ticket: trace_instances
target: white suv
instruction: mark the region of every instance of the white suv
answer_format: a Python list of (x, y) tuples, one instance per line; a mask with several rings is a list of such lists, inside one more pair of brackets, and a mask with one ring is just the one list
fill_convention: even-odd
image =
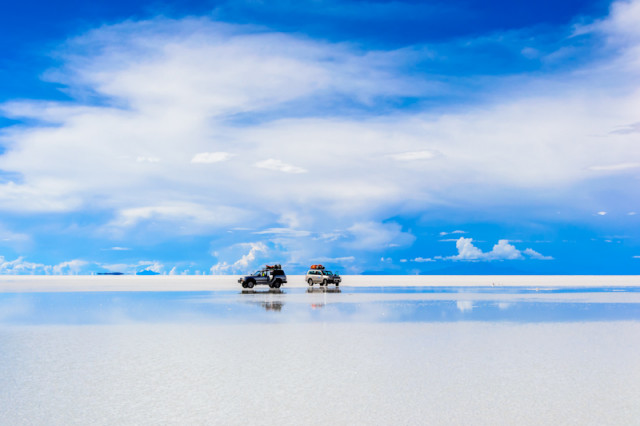
[(341, 278), (338, 273), (333, 273), (323, 268), (322, 269), (318, 268), (319, 269), (309, 269), (305, 277), (305, 279), (310, 286), (316, 284), (320, 284), (321, 286), (325, 286), (329, 284), (334, 284), (339, 287), (341, 280)]

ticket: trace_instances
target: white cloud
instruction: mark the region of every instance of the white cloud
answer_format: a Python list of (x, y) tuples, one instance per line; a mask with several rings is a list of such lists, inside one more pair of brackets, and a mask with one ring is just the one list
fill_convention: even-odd
[(532, 249), (528, 248), (523, 251), (523, 253), (529, 256), (530, 258), (538, 260), (552, 260), (555, 259), (551, 256), (547, 256), (543, 255)]
[(462, 237), (457, 240), (456, 245), (458, 251), (458, 255), (452, 257), (452, 259), (457, 260), (477, 260), (485, 257), (486, 255), (479, 248), (475, 247), (472, 243), (472, 238), (466, 238)]
[(410, 261), (421, 263), (430, 262), (435, 262), (435, 260), (431, 258), (416, 257)]
[(166, 202), (159, 205), (126, 208), (118, 212), (117, 217), (107, 225), (107, 229), (116, 229), (129, 228), (135, 226), (141, 222), (149, 222), (172, 223), (177, 224), (173, 232), (188, 234), (197, 233), (204, 229), (211, 229), (239, 222), (247, 218), (247, 213), (237, 208), (222, 206), (210, 207), (193, 203), (181, 202)]
[(461, 237), (456, 241), (456, 247), (458, 251), (457, 255), (444, 258), (452, 260), (475, 261), (510, 260), (520, 260), (524, 258), (523, 253), (533, 259), (544, 260), (550, 260), (554, 258), (543, 255), (532, 249), (528, 248), (523, 251), (518, 250), (514, 245), (510, 244), (509, 240), (503, 239), (499, 240), (498, 243), (493, 246), (492, 250), (488, 252), (484, 252), (473, 244), (473, 239)]
[[(607, 57), (566, 74), (561, 71), (541, 77), (534, 73), (517, 76), (517, 88), (499, 89), (479, 78), (477, 87), (490, 86), (490, 100), (445, 110), (396, 110), (388, 116), (381, 114), (376, 102), (406, 96), (446, 95), (461, 86), (430, 83), (438, 76), (407, 74), (407, 64), (424, 59), (419, 48), (385, 51), (364, 50), (350, 44), (322, 42), (303, 37), (199, 19), (133, 21), (101, 27), (68, 42), (60, 49), (61, 69), (49, 72), (47, 78), (63, 84), (76, 101), (15, 101), (0, 105), (3, 114), (26, 122), (2, 131), (0, 142), (9, 149), (0, 158), (0, 169), (21, 174), (22, 181), (0, 183), (0, 210), (19, 212), (64, 212), (90, 209), (114, 214), (104, 232), (154, 225), (156, 233), (200, 234), (227, 226), (270, 230), (289, 211), (298, 215), (299, 225), (285, 227), (332, 235), (349, 249), (376, 250), (396, 244), (407, 246), (414, 237), (380, 224), (380, 236), (362, 229), (365, 223), (378, 223), (394, 215), (444, 206), (481, 206), (546, 199), (563, 205), (575, 186), (607, 178), (593, 171), (637, 171), (640, 160), (636, 132), (609, 132), (635, 122), (640, 109), (638, 31), (633, 24), (640, 2), (614, 3), (610, 16), (582, 30), (611, 43)], [(347, 98), (367, 108), (355, 115), (335, 109), (333, 100)], [(497, 248), (501, 256), (515, 255), (508, 245)], [(100, 105), (83, 104), (82, 99), (107, 99)], [(590, 211), (592, 201), (581, 207), (579, 199), (571, 207)], [(460, 256), (480, 256), (470, 246)], [(215, 167), (194, 167), (192, 163), (217, 163)], [(261, 120), (233, 120), (256, 114)], [(231, 152), (243, 161), (228, 161)]]
[(221, 162), (229, 160), (233, 155), (233, 154), (226, 152), (204, 152), (196, 154), (191, 160), (191, 163), (202, 163), (207, 164)]
[(602, 216), (608, 215), (607, 214), (607, 212), (605, 211), (600, 211), (595, 214)]
[(305, 173), (308, 171), (303, 168), (295, 166), (285, 163), (280, 160), (274, 159), (269, 159), (255, 163), (255, 167), (262, 168), (269, 170), (280, 171), (280, 172), (297, 174), (301, 173)]
[(210, 270), (212, 274), (217, 275), (240, 273), (246, 273), (251, 268), (256, 266), (255, 264), (259, 254), (266, 254), (268, 250), (267, 246), (261, 242), (257, 242), (253, 243), (245, 243), (237, 244), (236, 248), (244, 250), (248, 249), (248, 251), (235, 261), (231, 263), (227, 263), (226, 261), (219, 262), (211, 267)]
[(53, 274), (62, 275), (74, 275), (79, 274), (82, 270), (89, 262), (82, 260), (76, 259), (74, 260), (62, 262), (58, 264), (53, 266), (52, 269)]
[(620, 163), (618, 164), (603, 165), (593, 166), (589, 167), (589, 170), (598, 171), (621, 171), (640, 168), (640, 163)]
[(19, 257), (12, 261), (6, 260), (4, 256), (0, 256), (0, 274), (20, 275), (21, 274), (51, 274), (53, 267), (49, 265), (47, 265), (25, 261), (23, 257)]
[(400, 225), (396, 223), (361, 222), (355, 224), (348, 229), (349, 235), (349, 241), (343, 244), (348, 248), (369, 251), (378, 251), (382, 249), (387, 248), (392, 244), (399, 246), (409, 246), (414, 242), (415, 238), (412, 234), (403, 231)]
[(460, 300), (456, 302), (456, 304), (457, 308), (462, 312), (468, 312), (472, 311), (474, 307), (473, 302), (474, 301), (462, 301)]
[[(443, 231), (438, 234), (441, 236), (445, 236), (451, 234), (465, 234), (468, 232), (460, 230), (455, 230), (451, 232), (449, 232)], [(450, 241), (448, 240), (440, 240), (443, 241)]]
[(312, 235), (309, 231), (293, 229), (289, 228), (269, 228), (262, 231), (253, 232), (256, 234), (263, 234), (280, 235), (284, 235), (292, 237), (306, 237)]
[(164, 273), (165, 267), (163, 263), (159, 261), (139, 261), (135, 267), (136, 272), (143, 271), (141, 270), (146, 270), (155, 272), (159, 274)]

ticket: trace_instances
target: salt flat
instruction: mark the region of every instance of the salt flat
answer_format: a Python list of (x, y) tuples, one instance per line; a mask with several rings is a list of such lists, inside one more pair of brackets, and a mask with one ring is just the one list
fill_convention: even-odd
[(640, 350), (640, 322), (615, 322), (544, 324), (449, 323), (358, 324), (132, 325), (64, 327), (58, 326), (0, 328), (0, 405), (4, 424), (19, 425), (175, 425), (194, 424), (257, 425), (341, 424), (524, 425), (556, 424), (575, 425), (633, 425), (640, 416), (640, 372), (637, 355)]
[[(44, 292), (67, 291), (201, 291), (238, 288), (238, 275), (220, 275), (186, 276), (173, 275), (141, 276), (126, 275), (116, 276), (21, 276), (0, 276), (0, 292)], [(375, 286), (393, 287), (413, 286), (464, 287), (489, 286), (516, 287), (526, 286), (539, 287), (617, 287), (640, 286), (640, 276), (636, 275), (591, 276), (585, 275), (511, 275), (502, 275), (496, 276), (482, 275), (343, 275), (343, 285), (360, 287)], [(304, 276), (298, 275), (289, 275), (286, 287), (306, 287)]]
[[(333, 425), (338, 424), (527, 425), (550, 424), (581, 425), (634, 425), (640, 417), (640, 367), (640, 288), (631, 286), (418, 286), (352, 286), (321, 288), (296, 286), (275, 290), (262, 287), (242, 291), (236, 283), (202, 291), (175, 288), (177, 283), (211, 284), (210, 276), (173, 281), (171, 277), (72, 277), (71, 284), (100, 282), (106, 287), (122, 278), (124, 291), (72, 291), (59, 276), (39, 281), (60, 284), (59, 291), (0, 292), (0, 399), (3, 425), (200, 425)], [(159, 283), (166, 285), (167, 291), (147, 291)]]

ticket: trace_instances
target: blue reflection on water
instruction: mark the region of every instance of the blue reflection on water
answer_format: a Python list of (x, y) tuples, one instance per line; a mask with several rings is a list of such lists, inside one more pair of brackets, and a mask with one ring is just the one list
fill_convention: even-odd
[[(640, 303), (576, 302), (550, 299), (541, 301), (530, 296), (537, 294), (589, 293), (592, 297), (611, 292), (640, 293), (640, 288), (571, 288), (549, 289), (476, 287), (472, 288), (444, 287), (382, 287), (354, 288), (344, 287), (340, 289), (317, 289), (309, 290), (301, 288), (278, 290), (191, 292), (82, 292), (60, 293), (0, 293), (0, 325), (76, 324), (163, 323), (203, 322), (209, 323), (354, 322), (444, 322), (467, 321), (504, 322), (552, 322), (640, 320)], [(473, 294), (496, 295), (496, 301), (486, 297), (479, 301), (473, 301)], [(516, 300), (501, 300), (499, 295), (522, 295)], [(409, 295), (424, 294), (425, 299), (401, 298), (403, 294)], [(454, 299), (461, 294), (470, 296), (468, 300)], [(378, 295), (372, 300), (362, 299), (363, 295)], [(440, 295), (438, 300), (429, 300), (434, 295)]]

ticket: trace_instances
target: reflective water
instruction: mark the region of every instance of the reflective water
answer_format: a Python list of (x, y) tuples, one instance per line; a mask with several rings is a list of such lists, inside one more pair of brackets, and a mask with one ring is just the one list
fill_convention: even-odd
[(446, 288), (421, 287), (315, 288), (268, 289), (201, 292), (95, 292), (73, 293), (0, 293), (0, 324), (105, 324), (129, 322), (155, 323), (188, 322), (220, 323), (329, 322), (359, 321), (374, 322), (500, 321), (529, 322), (640, 320), (640, 288), (569, 288), (547, 289), (523, 288)]
[(536, 425), (540, 424), (599, 425), (637, 424), (640, 414), (640, 288), (556, 289), (478, 287), (474, 288), (320, 288), (247, 291), (162, 292), (0, 293), (0, 424), (14, 425), (267, 424), (413, 424)]

